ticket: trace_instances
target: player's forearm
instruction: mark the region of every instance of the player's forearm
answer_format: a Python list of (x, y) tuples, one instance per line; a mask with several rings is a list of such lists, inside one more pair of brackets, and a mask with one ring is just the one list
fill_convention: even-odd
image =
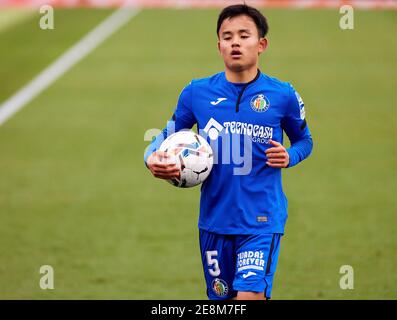
[(311, 137), (294, 142), (291, 146), (291, 147), (287, 149), (287, 151), (289, 155), (289, 163), (288, 167), (292, 167), (296, 165), (300, 162), (307, 158), (311, 153), (313, 148), (313, 142)]
[(167, 135), (167, 128), (164, 128), (160, 134), (153, 139), (153, 140), (147, 148), (144, 154), (144, 160), (146, 166), (147, 164), (147, 160), (150, 155), (154, 152), (157, 151), (163, 141), (166, 139)]

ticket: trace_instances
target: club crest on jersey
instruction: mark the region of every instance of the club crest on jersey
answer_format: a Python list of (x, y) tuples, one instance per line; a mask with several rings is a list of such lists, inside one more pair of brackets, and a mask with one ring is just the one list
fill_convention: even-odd
[(259, 95), (255, 95), (251, 100), (250, 104), (252, 109), (257, 112), (263, 112), (267, 111), (270, 105), (270, 103), (267, 97), (266, 97), (262, 94), (257, 94)]
[(226, 296), (229, 290), (227, 283), (223, 280), (219, 278), (215, 278), (212, 282), (212, 289), (217, 296), (221, 297)]

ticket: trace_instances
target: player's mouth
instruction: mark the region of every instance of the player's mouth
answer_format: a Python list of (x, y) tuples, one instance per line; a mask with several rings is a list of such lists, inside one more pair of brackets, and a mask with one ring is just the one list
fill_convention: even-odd
[(232, 58), (240, 58), (242, 55), (241, 51), (237, 50), (232, 50), (231, 54)]

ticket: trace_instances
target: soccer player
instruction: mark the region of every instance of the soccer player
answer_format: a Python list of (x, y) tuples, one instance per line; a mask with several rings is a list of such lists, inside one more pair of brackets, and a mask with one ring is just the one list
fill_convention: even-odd
[[(233, 5), (223, 9), (218, 18), (217, 26), (218, 50), (224, 61), (225, 70), (208, 78), (192, 80), (182, 91), (172, 119), (176, 131), (192, 128), (196, 124), (199, 131), (212, 143), (219, 142), (214, 149), (214, 165), (209, 176), (204, 182), (201, 189), (199, 228), (200, 249), (209, 299), (270, 299), (279, 252), (281, 239), (287, 218), (287, 200), (282, 190), (281, 169), (293, 167), (309, 156), (312, 150), (312, 139), (306, 120), (303, 100), (290, 84), (264, 74), (258, 69), (259, 55), (266, 50), (268, 42), (266, 37), (268, 26), (266, 18), (255, 8), (245, 5)], [(162, 141), (167, 137), (169, 129), (165, 128), (150, 145), (144, 157), (146, 165), (155, 177), (163, 179), (180, 178), (179, 169), (165, 152), (157, 151)], [(283, 145), (283, 131), (288, 136), (291, 145), (287, 150)], [(237, 156), (244, 154), (245, 163), (236, 160), (234, 147), (238, 147)]]

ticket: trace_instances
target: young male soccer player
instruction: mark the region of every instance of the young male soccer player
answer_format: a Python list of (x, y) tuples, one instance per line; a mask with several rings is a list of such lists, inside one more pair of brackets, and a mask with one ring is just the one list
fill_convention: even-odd
[[(219, 16), (217, 26), (218, 48), (225, 65), (225, 71), (203, 79), (193, 80), (182, 91), (172, 119), (175, 123), (175, 131), (197, 125), (199, 131), (214, 142), (222, 139), (228, 143), (219, 143), (214, 151), (217, 158), (210, 175), (203, 183), (201, 191), (199, 224), (200, 246), (208, 298), (213, 299), (259, 299), (270, 298), (280, 245), (287, 217), (287, 200), (282, 190), (281, 169), (294, 166), (310, 155), (312, 148), (312, 138), (305, 119), (304, 103), (290, 83), (280, 81), (260, 72), (258, 68), (259, 55), (265, 51), (268, 42), (266, 38), (268, 27), (266, 19), (257, 9), (244, 5), (235, 5), (224, 8)], [(150, 145), (145, 155), (146, 165), (155, 177), (163, 179), (179, 178), (179, 168), (175, 164), (167, 163), (168, 154), (156, 150), (168, 133), (166, 128)], [(239, 156), (243, 153), (249, 164), (248, 169), (233, 157), (235, 152), (226, 156), (225, 149), (237, 147)], [(287, 134), (292, 146), (287, 149), (283, 146), (283, 131)]]

